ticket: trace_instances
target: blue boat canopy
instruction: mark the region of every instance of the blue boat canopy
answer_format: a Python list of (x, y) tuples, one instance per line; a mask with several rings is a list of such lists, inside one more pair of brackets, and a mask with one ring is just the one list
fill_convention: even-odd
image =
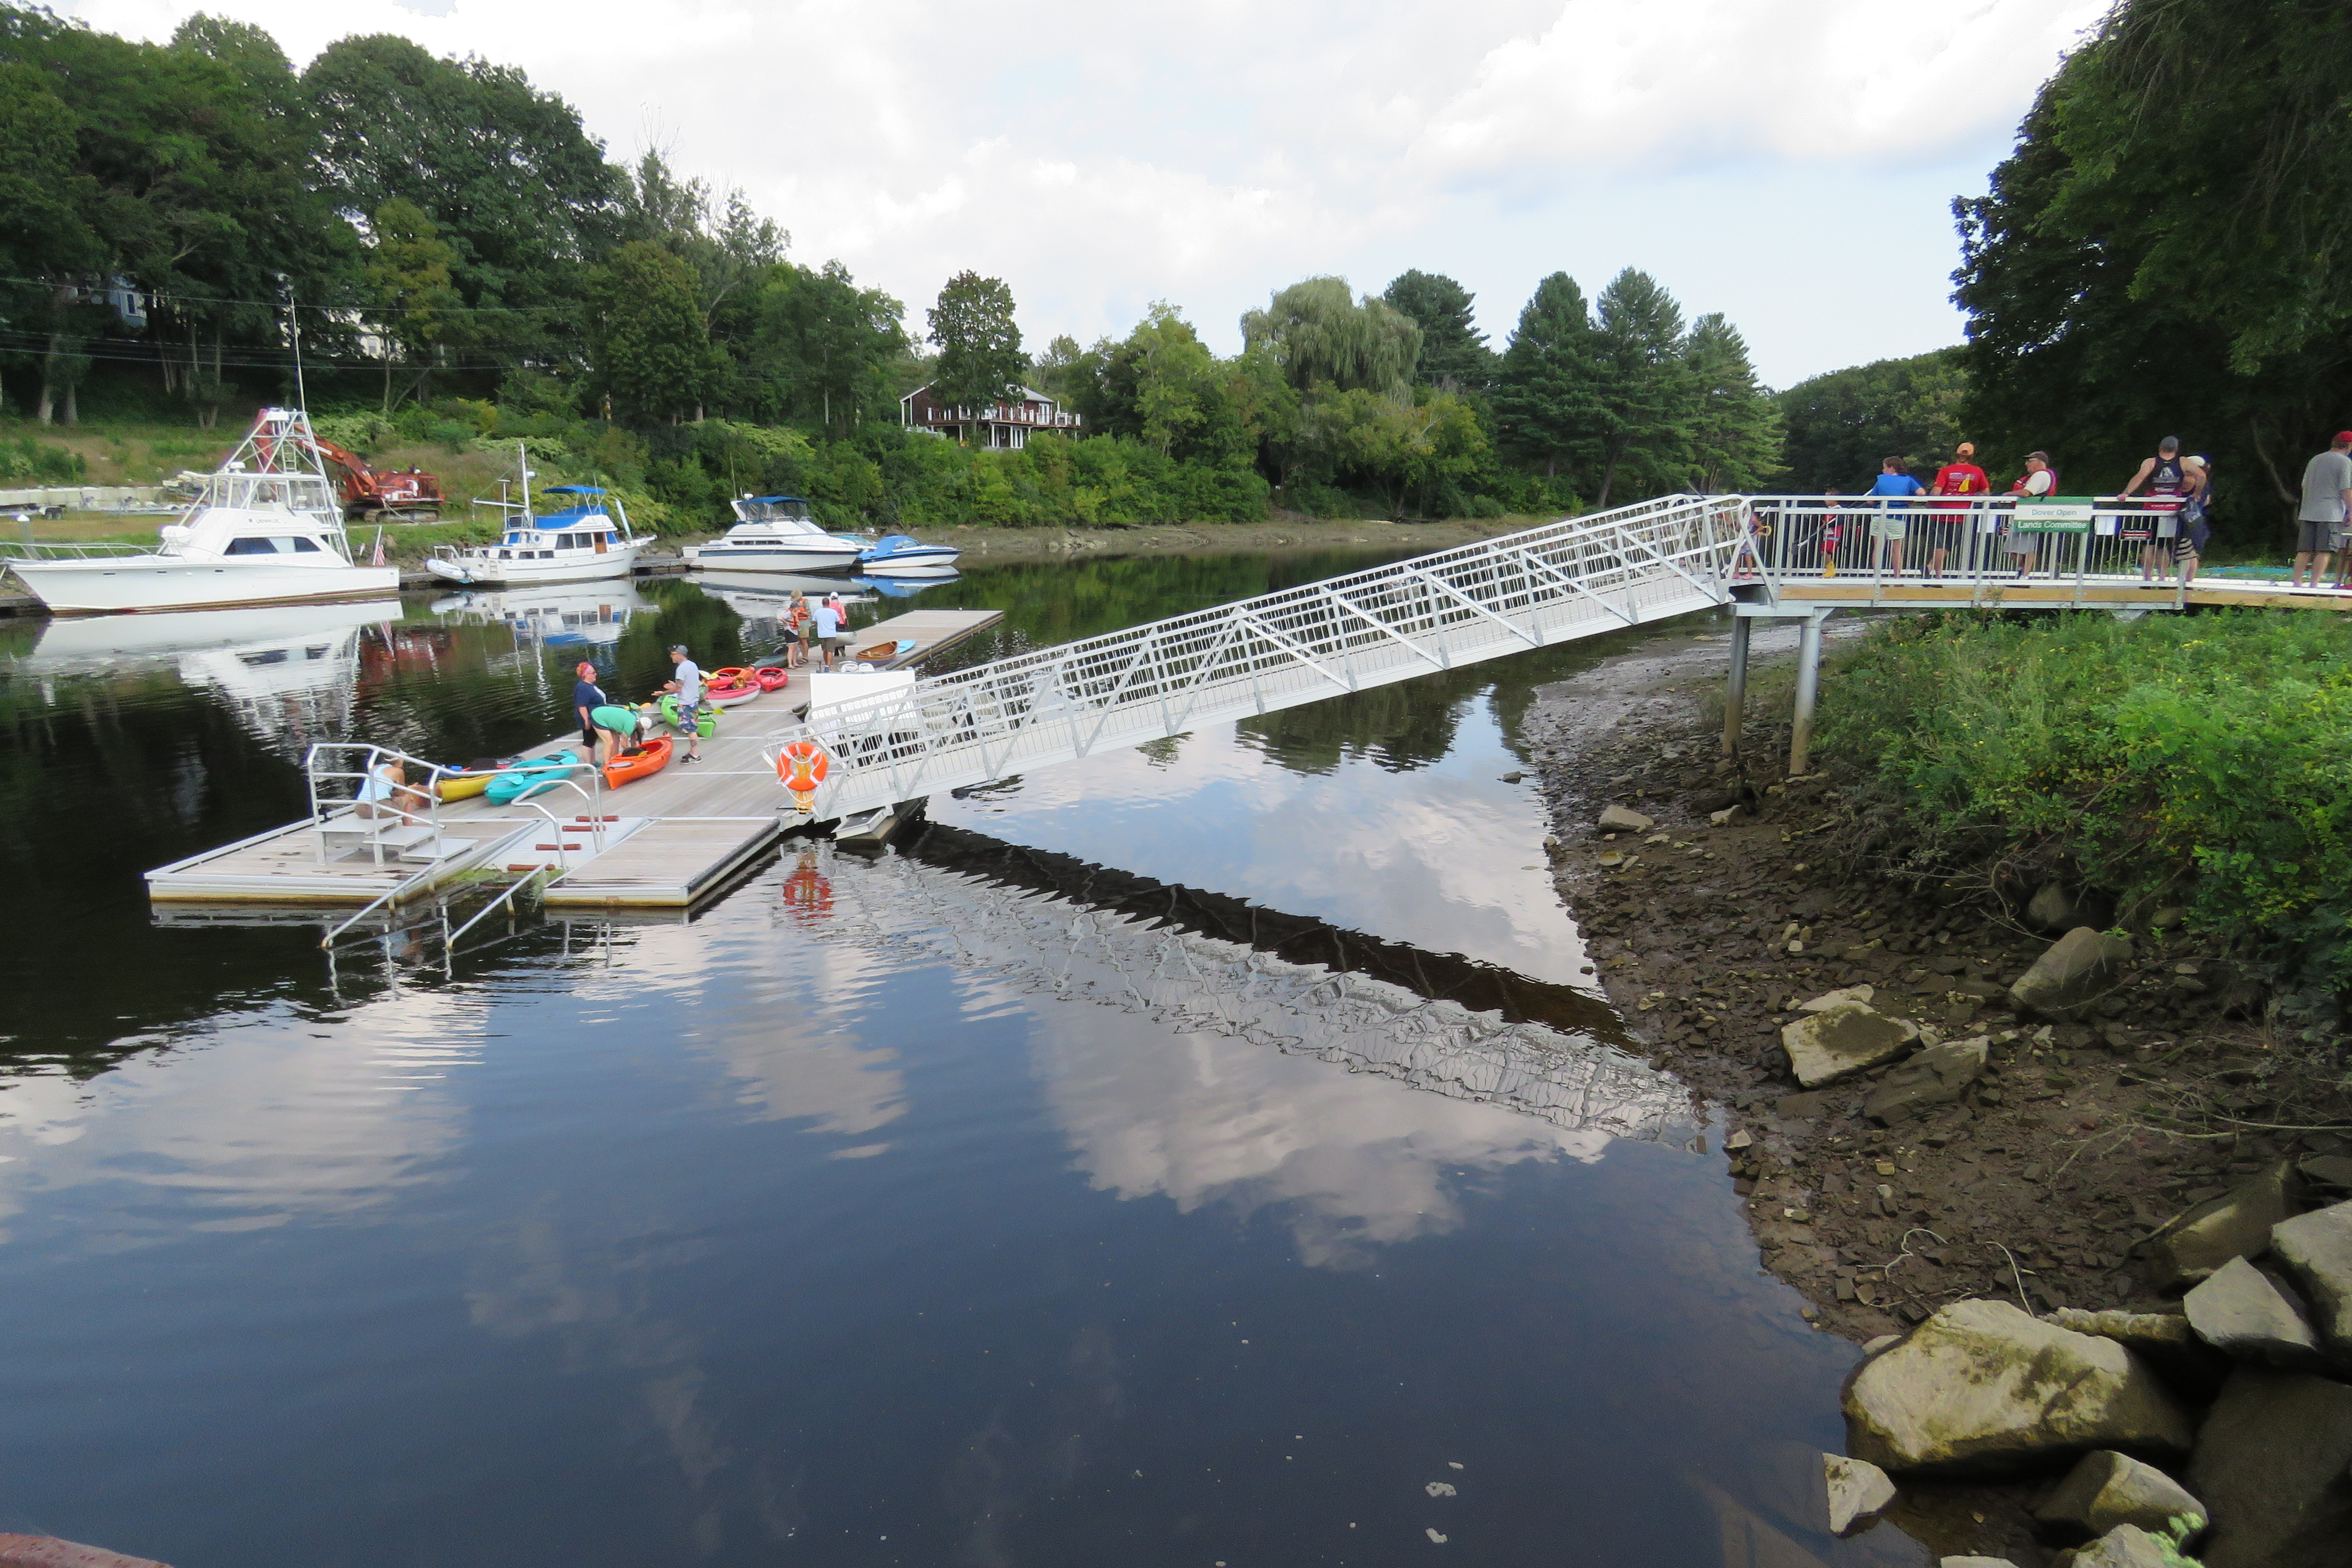
[(765, 496), (743, 498), (748, 501), (754, 503), (793, 502), (806, 505), (805, 498), (790, 495), (770, 495)]
[(545, 488), (542, 493), (554, 494), (593, 496), (603, 496), (606, 491), (598, 488), (574, 485), (559, 485)]

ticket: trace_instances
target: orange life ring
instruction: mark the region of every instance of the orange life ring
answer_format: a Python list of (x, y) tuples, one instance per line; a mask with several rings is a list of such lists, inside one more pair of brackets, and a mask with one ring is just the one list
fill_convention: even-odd
[(779, 778), (785, 787), (796, 793), (811, 792), (825, 779), (829, 769), (829, 756), (823, 747), (814, 741), (803, 740), (790, 742), (779, 751), (776, 766)]

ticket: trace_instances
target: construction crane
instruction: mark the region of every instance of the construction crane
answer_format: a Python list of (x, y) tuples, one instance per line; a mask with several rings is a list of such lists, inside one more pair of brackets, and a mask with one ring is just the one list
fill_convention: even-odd
[(314, 435), (312, 440), (319, 456), (336, 472), (346, 518), (355, 521), (427, 521), (437, 519), (444, 502), (438, 477), (417, 468), (377, 471), (363, 459), (330, 440)]

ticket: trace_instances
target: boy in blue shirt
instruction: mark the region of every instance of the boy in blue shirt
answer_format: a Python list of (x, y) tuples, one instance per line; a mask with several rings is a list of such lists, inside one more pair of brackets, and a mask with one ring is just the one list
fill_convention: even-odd
[(1882, 470), (1866, 495), (1878, 498), (1905, 498), (1879, 500), (1873, 521), (1873, 535), (1878, 542), (1882, 567), (1890, 561), (1894, 574), (1902, 575), (1904, 542), (1907, 531), (1907, 499), (1926, 493), (1926, 487), (1906, 470), (1902, 458), (1891, 456), (1883, 460)]

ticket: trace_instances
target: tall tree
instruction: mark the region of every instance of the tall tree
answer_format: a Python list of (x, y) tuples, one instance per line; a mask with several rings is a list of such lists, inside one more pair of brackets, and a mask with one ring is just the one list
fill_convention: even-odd
[(584, 132), (577, 110), (557, 95), (538, 90), (520, 70), (479, 60), (444, 60), (402, 37), (373, 36), (345, 38), (329, 46), (305, 68), (300, 84), (321, 128), (320, 176), (329, 196), (355, 220), (398, 197), (426, 212), (453, 252), (452, 279), (467, 309), (483, 313), (480, 338), (511, 356), (563, 352), (582, 293), (581, 270), (610, 247), (625, 176), (604, 160), (602, 145)]
[(74, 168), (76, 115), (47, 86), (41, 72), (27, 64), (0, 63), (0, 351), (47, 342), (58, 284), (99, 263), (104, 253), (89, 216), (100, 195), (95, 182)]
[(831, 436), (845, 436), (862, 423), (889, 415), (897, 396), (894, 370), (909, 350), (902, 303), (879, 289), (861, 289), (837, 259), (814, 271), (786, 263), (772, 269), (760, 297), (752, 371), (772, 384), (784, 416), (817, 425)]
[(1708, 313), (1695, 321), (1684, 346), (1694, 401), (1690, 434), (1693, 485), (1701, 493), (1751, 492), (1784, 470), (1780, 460), (1782, 437), (1778, 407), (1757, 379), (1744, 338), (1721, 313)]
[(698, 419), (714, 378), (725, 366), (705, 333), (693, 273), (675, 254), (648, 241), (632, 241), (616, 247), (608, 260), (587, 272), (585, 291), (591, 361), (598, 379), (612, 397), (616, 415), (640, 421)]
[(1241, 321), (1245, 345), (1271, 353), (1294, 388), (1307, 394), (1320, 386), (1339, 391), (1363, 389), (1402, 397), (1410, 388), (1422, 343), (1422, 329), (1389, 303), (1369, 295), (1355, 300), (1346, 279), (1327, 276), (1307, 279), (1274, 293), (1266, 309), (1245, 312)]
[(406, 199), (394, 198), (377, 210), (371, 222), (371, 239), (362, 266), (367, 299), (362, 310), (384, 344), (382, 407), (388, 412), (394, 404), (394, 369), (404, 356), (418, 367), (414, 384), (420, 396), (435, 354), (446, 342), (464, 337), (463, 318), (452, 314), (460, 302), (452, 282), (453, 250), (442, 240), (429, 216)]
[[(2352, 78), (2352, 35), (2338, 6), (2308, 0), (2125, 0), (2044, 86), (1985, 197), (1955, 203), (1963, 245), (1956, 297), (1970, 318), (1965, 352), (1970, 425), (2005, 447), (2050, 449), (2074, 489), (2117, 486), (2159, 435), (2173, 434), (2214, 457), (2223, 500), (2218, 526), (2249, 539), (2288, 525), (2302, 458), (2343, 424), (2352, 394), (2352, 122), (2344, 83)], [(2227, 498), (2267, 489), (2274, 506), (2240, 510)]]
[(1650, 276), (1630, 267), (1617, 276), (1598, 298), (1595, 343), (1599, 366), (1599, 482), (1595, 504), (1605, 507), (1621, 474), (1627, 472), (1652, 493), (1673, 486), (1685, 468), (1695, 407), (1694, 387), (1683, 350), (1683, 316), (1672, 296)]
[(1522, 458), (1541, 465), (1547, 479), (1585, 464), (1597, 451), (1601, 424), (1599, 352), (1590, 311), (1578, 283), (1563, 271), (1542, 279), (1523, 310), (1498, 367), (1495, 397), (1497, 422), (1507, 445)]
[(969, 269), (950, 279), (928, 313), (929, 341), (940, 350), (932, 392), (943, 405), (971, 405), (997, 400), (1026, 374), (1029, 363), (1023, 353), (1013, 293), (1001, 279), (984, 279)]
[(1475, 327), (1475, 296), (1453, 278), (1410, 269), (1395, 278), (1382, 293), (1383, 301), (1419, 326), (1423, 336), (1415, 377), (1418, 383), (1453, 393), (1483, 393), (1491, 385), (1497, 367), (1485, 334)]

